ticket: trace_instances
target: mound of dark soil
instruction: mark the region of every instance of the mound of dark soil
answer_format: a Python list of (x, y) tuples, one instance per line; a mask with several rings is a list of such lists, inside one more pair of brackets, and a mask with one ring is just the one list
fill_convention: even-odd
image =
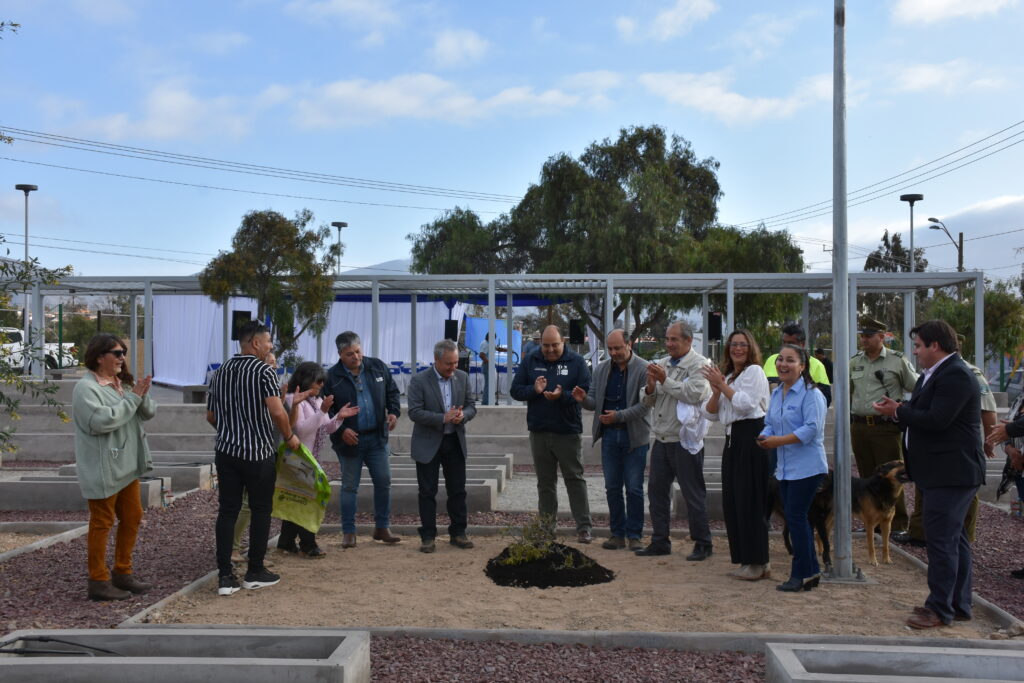
[(614, 572), (600, 565), (592, 559), (574, 548), (557, 543), (551, 543), (548, 552), (539, 559), (517, 564), (505, 564), (511, 551), (507, 548), (486, 563), (485, 574), (499, 586), (548, 588), (557, 586), (568, 587), (576, 587), (609, 582), (614, 579)]

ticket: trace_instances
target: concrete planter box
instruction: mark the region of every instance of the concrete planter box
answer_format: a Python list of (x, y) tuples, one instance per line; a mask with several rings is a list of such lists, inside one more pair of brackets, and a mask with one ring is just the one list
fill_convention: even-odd
[(768, 683), (827, 681), (843, 681), (849, 683), (896, 683), (918, 681), (964, 680), (977, 681), (1024, 681), (1024, 651), (978, 648), (857, 645), (828, 644), (768, 643), (766, 647), (767, 655), (767, 678)]
[[(82, 649), (96, 656), (21, 656), (0, 654), (0, 680), (28, 683), (104, 683), (135, 680), (147, 683), (287, 683), (305, 681), (359, 683), (370, 681), (369, 633), (357, 631), (298, 629), (231, 629), (156, 628), (140, 630), (34, 630), (16, 631), (3, 639), (7, 641), (33, 636), (46, 636), (115, 652), (120, 656)], [(22, 641), (9, 646), (37, 650), (73, 650), (78, 649), (63, 643)]]

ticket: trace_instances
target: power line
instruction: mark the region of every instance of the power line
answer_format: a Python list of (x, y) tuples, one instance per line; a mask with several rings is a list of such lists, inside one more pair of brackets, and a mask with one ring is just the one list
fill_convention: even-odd
[[(180, 181), (153, 178), (59, 165), (1, 156), (0, 160), (99, 175), (204, 189), (273, 197), (306, 200), (390, 208), (399, 208), (441, 212), (450, 210), (445, 208), (392, 204), (339, 199), (248, 190)], [(476, 211), (476, 213), (500, 213), (495, 211)]]
[[(930, 161), (907, 170), (901, 173), (865, 186), (849, 192), (847, 197), (853, 197), (869, 189), (896, 179), (932, 165), (938, 162), (1024, 124), (1024, 119), (980, 139)], [(790, 215), (821, 207), (830, 206), (833, 200), (829, 199), (792, 210), (751, 221), (740, 222), (739, 226), (753, 225)], [(1022, 134), (1023, 130), (981, 150), (977, 150), (971, 155)]]
[(9, 136), (16, 140), (77, 150), (135, 159), (253, 175), (362, 188), (375, 190), (507, 203), (516, 203), (522, 198), (512, 195), (390, 182), (282, 168), (146, 149), (16, 128), (0, 126), (0, 130), (16, 134)]
[[(156, 248), (119, 244), (48, 237), (32, 233), (31, 237), (33, 246), (35, 244), (34, 240), (38, 239), (62, 242), (92, 245), (93, 246), (107, 246), (121, 249), (125, 248), (152, 251), (156, 251), (164, 253), (175, 253), (213, 257), (215, 254), (200, 252), (178, 250), (162, 248)], [(18, 233), (10, 233), (0, 232), (0, 235), (14, 237), (23, 237), (23, 235)], [(14, 243), (7, 240), (4, 240), (9, 243)]]

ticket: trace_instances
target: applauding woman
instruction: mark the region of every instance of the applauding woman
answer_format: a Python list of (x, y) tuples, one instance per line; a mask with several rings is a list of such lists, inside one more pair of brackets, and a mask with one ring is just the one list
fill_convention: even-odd
[(808, 513), (811, 503), (821, 481), (828, 469), (824, 446), (824, 429), (827, 403), (809, 375), (807, 349), (786, 343), (779, 352), (776, 363), (780, 384), (772, 392), (764, 430), (756, 441), (762, 449), (777, 449), (777, 466), (776, 473), (793, 550), (790, 579), (776, 587), (781, 591), (793, 592), (815, 588), (821, 579)]
[[(84, 354), (84, 365), (89, 369), (73, 389), (73, 415), (75, 426), (75, 453), (77, 477), (82, 494), (88, 503), (89, 521), (87, 541), (88, 583), (87, 598), (98, 601), (122, 600), (148, 591), (152, 586), (133, 575), (132, 555), (143, 513), (138, 478), (153, 468), (142, 422), (155, 416), (156, 405), (148, 395), (151, 376), (135, 382), (126, 365), (126, 345), (112, 334), (97, 334), (90, 341)], [(115, 544), (113, 575), (106, 562), (108, 539), (116, 518), (118, 525)]]
[(723, 510), (732, 562), (741, 566), (730, 574), (739, 579), (754, 581), (771, 576), (769, 561), (769, 531), (767, 513), (768, 486), (770, 474), (767, 452), (757, 447), (756, 439), (764, 428), (764, 418), (769, 402), (769, 385), (763, 369), (761, 352), (751, 333), (743, 328), (729, 334), (721, 367), (707, 366), (702, 371), (712, 387), (712, 395), (701, 408), (708, 420), (722, 422), (727, 432), (721, 467), (723, 495)]
[[(340, 409), (333, 419), (327, 413), (335, 398), (331, 395), (321, 399), (320, 394), (326, 379), (326, 374), (322, 366), (315, 362), (303, 362), (297, 366), (286, 388), (285, 405), (289, 412), (293, 432), (317, 460), (328, 435), (337, 430), (343, 420), (358, 413), (359, 407), (347, 405)], [(295, 553), (311, 558), (322, 558), (325, 554), (317, 545), (315, 533), (306, 529), (291, 521), (283, 520), (277, 546), (279, 550)]]

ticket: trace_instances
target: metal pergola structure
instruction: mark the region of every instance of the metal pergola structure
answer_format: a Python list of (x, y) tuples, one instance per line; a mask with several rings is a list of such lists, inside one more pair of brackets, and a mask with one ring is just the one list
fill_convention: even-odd
[[(811, 294), (831, 292), (834, 284), (831, 273), (681, 273), (677, 274), (507, 274), (485, 275), (416, 275), (412, 274), (341, 276), (335, 278), (335, 293), (341, 295), (368, 295), (372, 303), (370, 355), (378, 355), (380, 334), (378, 309), (381, 295), (404, 295), (414, 302), (419, 298), (458, 298), (462, 296), (487, 296), (492, 340), (495, 332), (496, 307), (504, 296), (503, 305), (511, 307), (514, 296), (523, 294), (556, 296), (597, 295), (604, 297), (604, 328), (612, 329), (615, 295), (701, 294), (703, 318), (706, 322), (710, 295), (725, 295), (726, 307), (723, 329), (728, 330), (736, 324), (735, 295), (744, 294), (804, 294), (802, 321), (805, 326), (809, 318), (809, 298)], [(169, 294), (202, 295), (197, 276), (148, 277), (144, 276), (82, 276), (65, 278), (61, 283), (40, 285), (32, 301), (34, 320), (42, 320), (43, 297), (75, 294), (113, 294), (144, 298), (145, 329), (152, 330), (152, 297)], [(865, 273), (849, 274), (849, 295), (852, 302), (860, 292), (909, 292), (967, 284), (975, 285), (975, 363), (983, 364), (983, 307), (984, 281), (982, 272)], [(147, 334), (145, 342), (145, 371), (151, 375), (153, 358), (152, 337)], [(412, 367), (416, 367), (416, 309), (411, 307)], [(856, 310), (851, 308), (848, 327), (852, 348), (856, 348)], [(224, 333), (224, 358), (230, 356), (229, 335)], [(228, 311), (226, 306), (222, 325), (226, 333), (229, 325)], [(136, 307), (132, 305), (132, 327), (134, 338)], [(507, 344), (511, 347), (511, 330), (509, 326)], [(510, 353), (507, 368), (511, 371), (512, 361)], [(497, 372), (492, 363), (489, 372)]]

